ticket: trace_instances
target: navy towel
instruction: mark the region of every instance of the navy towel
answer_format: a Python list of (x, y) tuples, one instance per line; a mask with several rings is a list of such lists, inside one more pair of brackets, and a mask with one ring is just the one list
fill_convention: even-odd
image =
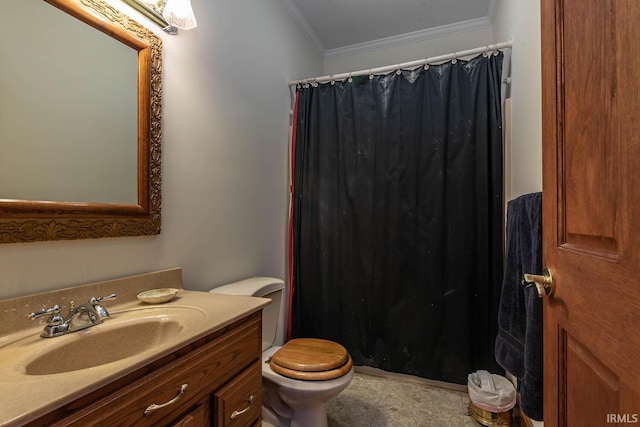
[(522, 409), (527, 416), (535, 420), (543, 420), (543, 380), (542, 299), (538, 297), (536, 287), (524, 288), (521, 283), (523, 273), (540, 274), (542, 269), (542, 193), (534, 193), (521, 196), (507, 203), (507, 213), (505, 271), (498, 314), (498, 334), (495, 345), (496, 360), (504, 369), (517, 377)]

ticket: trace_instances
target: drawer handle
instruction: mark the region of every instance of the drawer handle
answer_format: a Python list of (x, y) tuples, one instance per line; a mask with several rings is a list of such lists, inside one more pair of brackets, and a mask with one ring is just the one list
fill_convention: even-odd
[(238, 416), (248, 411), (250, 408), (253, 402), (254, 396), (252, 395), (251, 394), (248, 400), (248, 406), (244, 409), (240, 411), (235, 411), (231, 414), (230, 419), (233, 419)]
[(169, 401), (163, 404), (157, 405), (159, 404), (152, 404), (147, 407), (144, 412), (144, 415), (148, 415), (155, 411), (163, 408), (167, 406), (171, 405), (176, 402), (182, 397), (186, 390), (188, 386), (188, 384), (182, 384), (178, 393), (174, 398)]

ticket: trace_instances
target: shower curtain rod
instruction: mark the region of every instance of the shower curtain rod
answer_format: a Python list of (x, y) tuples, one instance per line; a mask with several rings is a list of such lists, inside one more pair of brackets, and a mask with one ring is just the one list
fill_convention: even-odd
[(288, 82), (289, 86), (312, 83), (322, 83), (332, 81), (343, 80), (352, 77), (377, 74), (382, 74), (402, 69), (410, 69), (429, 64), (437, 63), (495, 50), (512, 47), (512, 40), (508, 41), (484, 46), (472, 49), (415, 61), (407, 62), (388, 66), (362, 70), (354, 72), (303, 79)]

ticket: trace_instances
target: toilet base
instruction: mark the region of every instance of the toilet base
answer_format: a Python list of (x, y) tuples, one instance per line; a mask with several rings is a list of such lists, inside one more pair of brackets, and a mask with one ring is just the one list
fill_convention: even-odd
[(315, 407), (299, 408), (295, 409), (291, 420), (290, 427), (328, 427), (327, 415), (326, 414), (325, 405), (324, 404)]
[(277, 392), (277, 386), (269, 380), (263, 380), (263, 404), (262, 408), (263, 426), (272, 427), (328, 427), (325, 405), (324, 403), (302, 403), (296, 401), (295, 408), (286, 403)]
[(308, 408), (303, 408), (293, 412), (293, 418), (288, 418), (278, 417), (271, 409), (263, 406), (262, 413), (263, 418), (262, 423), (262, 427), (328, 427), (328, 422), (326, 414), (325, 406), (321, 405), (320, 407)]

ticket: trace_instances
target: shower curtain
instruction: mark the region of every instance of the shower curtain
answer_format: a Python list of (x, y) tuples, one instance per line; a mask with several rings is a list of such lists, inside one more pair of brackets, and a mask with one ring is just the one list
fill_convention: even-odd
[(292, 337), (314, 337), (335, 340), (346, 347), (356, 364), (443, 381), (466, 384), (468, 374), (480, 368), (499, 372), (494, 356), (494, 340), (497, 333), (497, 310), (502, 273), (503, 209), (503, 164), (500, 91), (503, 54), (498, 52), (467, 60), (460, 60), (377, 76), (354, 77), (348, 81), (308, 85), (297, 89), (294, 130), (294, 168), (292, 234), (293, 297), (291, 317)]

